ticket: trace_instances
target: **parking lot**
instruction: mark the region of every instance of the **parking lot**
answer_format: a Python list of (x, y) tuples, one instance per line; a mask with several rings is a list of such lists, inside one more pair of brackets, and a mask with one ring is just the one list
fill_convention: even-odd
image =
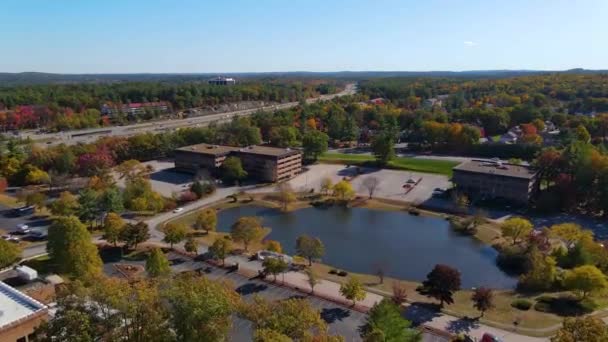
[(27, 241), (32, 242), (38, 240), (25, 234), (11, 234), (16, 231), (18, 225), (27, 225), (31, 231), (35, 231), (45, 233), (47, 233), (51, 222), (49, 218), (45, 216), (39, 216), (35, 214), (31, 214), (22, 216), (17, 216), (12, 213), (12, 208), (0, 205), (0, 235), (4, 236), (6, 235), (10, 235), (22, 241)]
[[(205, 274), (209, 279), (229, 282), (246, 301), (252, 300), (253, 296), (258, 295), (268, 300), (279, 300), (291, 298), (306, 298), (310, 303), (312, 307), (320, 311), (322, 318), (327, 322), (330, 334), (338, 334), (344, 336), (346, 341), (361, 341), (358, 329), (365, 324), (366, 315), (343, 307), (334, 303), (287, 288), (276, 286), (257, 279), (250, 279), (238, 273), (212, 267), (202, 262), (195, 261), (175, 253), (168, 253), (167, 257), (170, 261), (173, 269), (176, 273), (206, 268), (211, 272)], [(240, 342), (245, 341), (252, 341), (253, 327), (250, 321), (235, 316), (231, 332), (230, 341)], [(112, 263), (104, 264), (105, 273), (109, 275), (117, 275), (113, 270)], [(143, 262), (127, 262), (129, 263), (143, 265)]]
[[(155, 171), (150, 174), (150, 182), (153, 190), (158, 192), (165, 197), (172, 197), (173, 194), (176, 194), (188, 189), (193, 179), (193, 175), (186, 173), (176, 172), (173, 170), (174, 166), (174, 162), (171, 160), (154, 160), (152, 161), (144, 162), (143, 165), (151, 165)], [(118, 178), (118, 174), (114, 174), (118, 185), (122, 187), (124, 186), (124, 180)]]
[[(378, 197), (415, 203), (421, 203), (432, 197), (433, 190), (437, 188), (444, 189), (451, 187), (451, 184), (447, 176), (442, 175), (385, 169), (359, 167), (331, 164), (317, 164), (305, 167), (307, 170), (289, 182), (295, 190), (306, 191), (314, 187), (315, 191), (319, 191), (321, 186), (321, 181), (325, 178), (330, 178), (334, 184), (346, 177), (350, 178), (353, 177), (352, 181), (353, 189), (360, 195), (364, 196), (368, 194), (367, 190), (363, 185), (366, 178), (375, 177), (380, 182), (373, 196)], [(405, 187), (408, 181), (413, 185), (412, 189), (406, 193)], [(418, 182), (414, 186), (412, 182)]]

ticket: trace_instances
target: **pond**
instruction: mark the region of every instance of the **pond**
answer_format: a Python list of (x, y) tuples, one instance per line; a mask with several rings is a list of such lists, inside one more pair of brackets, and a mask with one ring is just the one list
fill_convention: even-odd
[(461, 271), (463, 288), (486, 286), (494, 288), (513, 288), (518, 280), (502, 272), (496, 265), (497, 251), (490, 246), (481, 243), (470, 237), (458, 235), (452, 231), (447, 221), (441, 218), (411, 215), (405, 212), (384, 211), (361, 208), (347, 208), (339, 207), (323, 208), (307, 208), (287, 213), (278, 210), (255, 206), (243, 206), (224, 210), (218, 213), (218, 231), (229, 232), (231, 225), (241, 216), (257, 216), (261, 218), (264, 226), (272, 228), (271, 233), (265, 238), (280, 241), (286, 254), (295, 255), (295, 242), (297, 237), (304, 234), (320, 238), (325, 246), (325, 254), (322, 259), (323, 263), (351, 272), (373, 274), (378, 265), (383, 265), (387, 276), (406, 280), (423, 281), (435, 264), (447, 264)]

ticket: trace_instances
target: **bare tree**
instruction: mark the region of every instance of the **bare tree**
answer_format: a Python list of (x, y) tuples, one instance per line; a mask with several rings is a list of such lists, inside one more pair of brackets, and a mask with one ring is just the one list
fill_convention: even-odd
[(378, 188), (380, 184), (380, 180), (374, 176), (370, 176), (365, 178), (362, 183), (363, 188), (366, 190), (369, 196), (369, 199), (371, 199)]
[(384, 262), (378, 262), (374, 264), (374, 269), (375, 273), (379, 280), (379, 284), (383, 284), (385, 275), (387, 271), (387, 264)]
[(394, 284), (393, 282), (392, 290), (393, 294), (391, 299), (395, 304), (400, 306), (401, 305), (406, 302), (407, 298), (407, 291), (406, 287), (403, 283), (399, 282), (395, 282)]

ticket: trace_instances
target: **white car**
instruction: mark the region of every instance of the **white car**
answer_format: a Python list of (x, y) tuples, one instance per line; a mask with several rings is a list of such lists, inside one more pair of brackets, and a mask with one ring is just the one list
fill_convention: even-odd
[(28, 233), (30, 230), (29, 226), (26, 224), (19, 224), (16, 226), (16, 230), (21, 233)]
[(10, 235), (3, 235), (2, 238), (7, 241), (15, 243), (18, 243), (20, 240), (20, 238), (16, 236)]
[(175, 209), (174, 208), (173, 213), (179, 213), (183, 211), (183, 208), (181, 207), (179, 207)]

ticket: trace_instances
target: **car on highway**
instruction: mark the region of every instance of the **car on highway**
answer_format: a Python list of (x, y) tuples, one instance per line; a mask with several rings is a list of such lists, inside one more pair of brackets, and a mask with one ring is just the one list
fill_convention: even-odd
[(181, 207), (179, 207), (175, 209), (174, 208), (173, 213), (179, 213), (183, 211), (183, 208)]

